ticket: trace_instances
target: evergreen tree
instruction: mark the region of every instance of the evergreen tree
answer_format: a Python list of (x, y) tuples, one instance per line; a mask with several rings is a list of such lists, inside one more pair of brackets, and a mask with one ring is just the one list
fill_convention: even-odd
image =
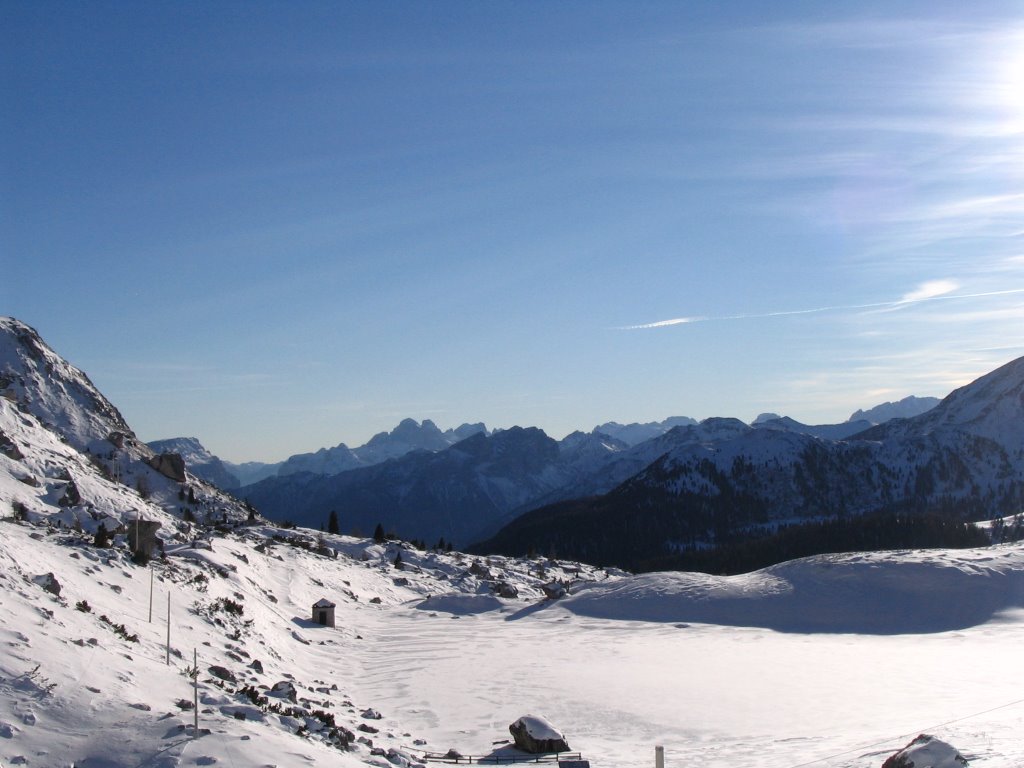
[(106, 529), (105, 524), (101, 523), (97, 529), (94, 536), (93, 543), (94, 547), (105, 548), (110, 546), (110, 536)]
[(403, 563), (400, 552), (397, 552), (395, 558), (394, 563), (394, 567), (399, 570), (403, 569)]
[(338, 517), (336, 511), (333, 510), (330, 512), (327, 531), (332, 534), (338, 534), (340, 533)]
[(375, 542), (379, 544), (384, 542), (386, 538), (385, 532), (382, 524), (378, 523), (374, 531), (373, 538)]

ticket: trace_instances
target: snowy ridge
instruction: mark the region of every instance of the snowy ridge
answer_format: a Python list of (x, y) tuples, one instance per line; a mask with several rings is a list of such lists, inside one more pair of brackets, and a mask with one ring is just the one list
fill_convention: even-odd
[(0, 395), (17, 403), (50, 428), (57, 430), (70, 444), (81, 450), (98, 441), (104, 441), (113, 431), (135, 437), (119, 412), (95, 387), (84, 373), (63, 359), (45, 344), (34, 329), (12, 318), (0, 316)]

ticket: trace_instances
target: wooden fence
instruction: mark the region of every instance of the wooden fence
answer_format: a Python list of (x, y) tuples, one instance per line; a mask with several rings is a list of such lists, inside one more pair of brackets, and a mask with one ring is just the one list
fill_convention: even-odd
[(570, 764), (576, 768), (581, 768), (585, 765), (589, 766), (588, 762), (584, 760), (579, 752), (546, 753), (533, 755), (523, 754), (511, 754), (507, 755), (495, 754), (481, 756), (441, 754), (425, 752), (423, 756), (426, 761), (457, 764), (502, 765), (525, 763)]

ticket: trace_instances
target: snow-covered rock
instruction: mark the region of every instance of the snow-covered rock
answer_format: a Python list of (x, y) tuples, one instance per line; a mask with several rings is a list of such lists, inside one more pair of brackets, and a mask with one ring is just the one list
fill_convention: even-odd
[(895, 754), (891, 756), (883, 763), (882, 768), (963, 768), (968, 765), (967, 760), (961, 756), (956, 748), (949, 744), (930, 735), (922, 734), (915, 738), (911, 743)]
[(516, 747), (521, 750), (533, 754), (539, 754), (565, 752), (569, 750), (569, 746), (562, 733), (555, 728), (549, 721), (540, 716), (528, 714), (520, 717), (509, 726), (509, 730), (513, 737)]

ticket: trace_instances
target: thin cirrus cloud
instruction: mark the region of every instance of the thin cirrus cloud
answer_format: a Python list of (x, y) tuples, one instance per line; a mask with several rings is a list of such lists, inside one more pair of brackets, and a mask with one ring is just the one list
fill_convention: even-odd
[(858, 304), (826, 306), (806, 309), (786, 310), (764, 313), (756, 313), (716, 316), (691, 316), (668, 319), (648, 323), (617, 327), (615, 330), (644, 330), (706, 322), (749, 320), (832, 312), (891, 309), (897, 309), (924, 302), (943, 300), (953, 300), (1000, 296), (1024, 293), (1024, 288), (1011, 289), (971, 293), (953, 293), (961, 286), (953, 280), (944, 279), (927, 281), (895, 300)]

